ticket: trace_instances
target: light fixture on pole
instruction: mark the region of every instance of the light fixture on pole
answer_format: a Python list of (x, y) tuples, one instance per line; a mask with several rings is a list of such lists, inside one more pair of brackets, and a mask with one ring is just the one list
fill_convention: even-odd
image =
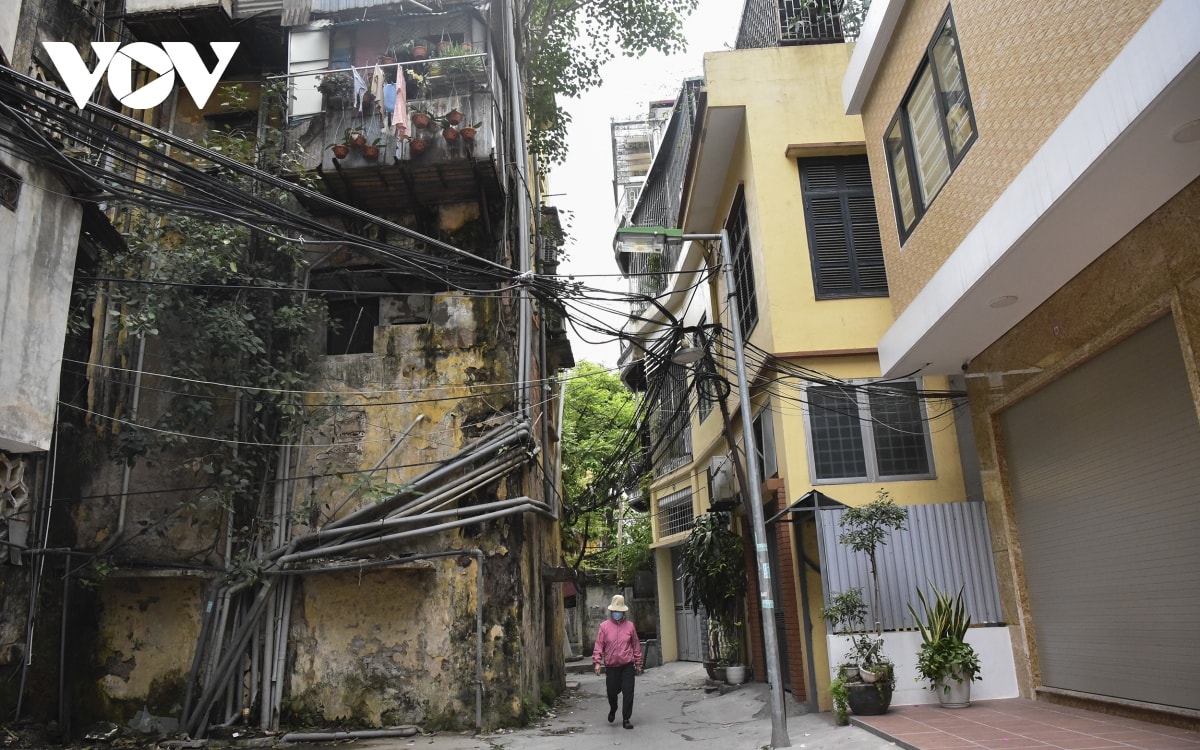
[(757, 461), (758, 449), (753, 429), (749, 384), (747, 376), (741, 327), (740, 303), (737, 297), (728, 233), (723, 230), (718, 234), (684, 234), (681, 230), (658, 227), (625, 227), (617, 230), (614, 240), (614, 250), (623, 267), (622, 256), (631, 253), (664, 252), (668, 242), (720, 240), (721, 262), (726, 280), (735, 363), (735, 371), (742, 423), (747, 478), (752, 531), (755, 544), (756, 571), (760, 598), (760, 620), (762, 624), (767, 676), (771, 691), (772, 748), (791, 747), (787, 732), (773, 597), (773, 590), (765, 524), (761, 497), (762, 477)]

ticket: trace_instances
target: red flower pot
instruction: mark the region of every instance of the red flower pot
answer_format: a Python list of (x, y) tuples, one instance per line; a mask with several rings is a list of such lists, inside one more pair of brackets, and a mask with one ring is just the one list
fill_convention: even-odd
[(428, 141), (421, 139), (414, 139), (409, 143), (410, 153), (414, 155), (419, 155), (425, 152), (428, 147)]

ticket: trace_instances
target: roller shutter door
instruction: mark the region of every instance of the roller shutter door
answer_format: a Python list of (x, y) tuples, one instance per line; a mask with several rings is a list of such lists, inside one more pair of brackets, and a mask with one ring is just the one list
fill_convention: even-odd
[(1005, 412), (1002, 418), (1003, 436), (1043, 686), (1200, 710), (1196, 678), (1200, 662), (1200, 430), (1173, 321), (1169, 316), (1141, 331)]

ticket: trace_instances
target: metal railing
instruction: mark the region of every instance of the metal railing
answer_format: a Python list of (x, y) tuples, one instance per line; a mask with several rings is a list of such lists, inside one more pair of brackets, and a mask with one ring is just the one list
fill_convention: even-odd
[(845, 0), (748, 0), (743, 13), (736, 42), (736, 49), (746, 49), (796, 45), (844, 42), (845, 38), (842, 15), (848, 4)]

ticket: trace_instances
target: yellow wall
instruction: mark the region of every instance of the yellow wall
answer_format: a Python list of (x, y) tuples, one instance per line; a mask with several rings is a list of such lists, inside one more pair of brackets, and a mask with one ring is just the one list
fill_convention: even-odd
[(1089, 0), (1067, 3), (1030, 3), (1022, 0), (955, 2), (953, 12), (979, 136), (901, 249), (882, 144), (884, 132), (892, 120), (948, 5), (946, 0), (909, 0), (862, 110), (867, 146), (874, 172), (873, 177), (890, 286), (897, 316), (901, 313), (1115, 57), (1159, 3), (1146, 1), (1118, 3)]
[[(718, 108), (744, 112), (713, 216), (688, 215), (687, 225), (696, 231), (717, 232), (723, 227), (739, 185), (744, 185), (760, 318), (750, 342), (792, 362), (843, 379), (877, 378), (880, 373), (874, 347), (892, 322), (892, 304), (888, 298), (817, 300), (814, 293), (797, 157), (864, 153), (863, 132), (858, 118), (844, 115), (840, 86), (853, 47), (837, 44), (710, 53), (705, 56), (708, 115)], [(935, 479), (901, 482), (818, 485), (823, 492), (847, 504), (857, 505), (871, 501), (881, 485), (901, 504), (961, 501), (966, 498), (956, 434), (948, 402), (927, 403)], [(813, 488), (807, 450), (807, 430), (801, 404), (770, 397), (780, 473), (790, 503)], [(653, 500), (690, 484), (697, 514), (708, 510), (706, 467), (711, 457), (728, 453), (719, 408), (701, 422), (692, 421), (693, 462), (652, 484)], [(659, 590), (664, 659), (677, 656), (671, 588), (668, 547), (683, 542), (686, 534), (658, 539)], [(822, 602), (819, 578), (810, 576), (808, 592), (820, 706), (829, 709), (827, 657), (824, 646), (824, 622), (817, 619)], [(726, 297), (723, 281), (711, 294), (712, 321), (730, 325), (723, 313)], [(736, 394), (730, 399), (732, 430), (740, 441), (741, 423)], [(810, 559), (816, 552), (815, 532), (810, 524), (803, 530)], [(928, 378), (922, 384), (925, 389), (947, 389), (945, 378)], [(753, 401), (757, 414), (769, 397), (757, 393)], [(792, 581), (799, 602), (800, 580)], [(701, 154), (714, 146), (701, 143)], [(798, 652), (804, 644), (788, 644)], [(699, 137), (713, 138), (712, 129)], [(724, 373), (736, 385), (733, 372)]]

